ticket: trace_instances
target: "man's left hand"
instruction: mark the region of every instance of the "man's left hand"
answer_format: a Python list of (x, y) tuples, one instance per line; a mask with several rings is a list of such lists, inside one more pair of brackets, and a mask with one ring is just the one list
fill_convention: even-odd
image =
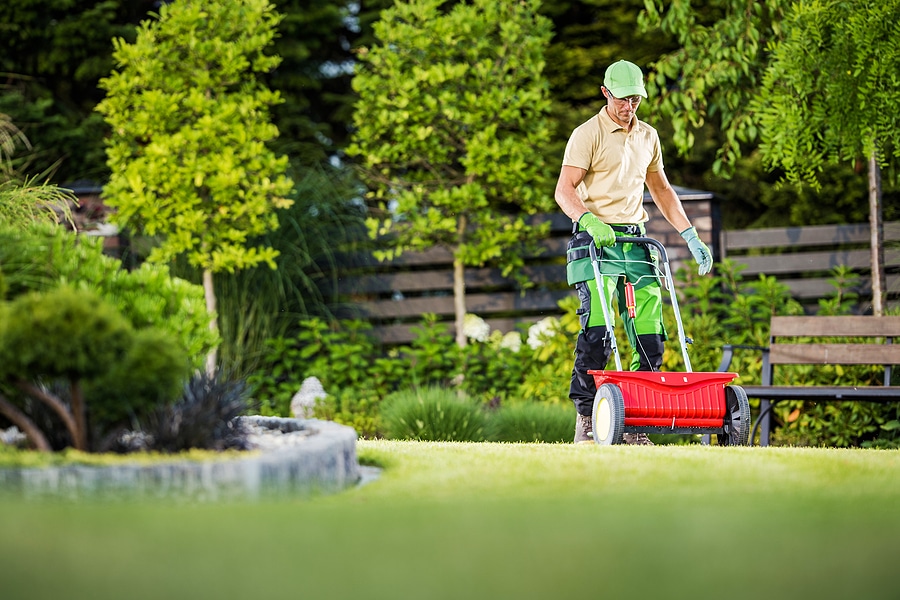
[(706, 244), (700, 239), (696, 231), (695, 227), (691, 226), (680, 234), (687, 244), (690, 251), (699, 267), (698, 270), (700, 276), (705, 275), (710, 272), (713, 262), (712, 256), (710, 251)]

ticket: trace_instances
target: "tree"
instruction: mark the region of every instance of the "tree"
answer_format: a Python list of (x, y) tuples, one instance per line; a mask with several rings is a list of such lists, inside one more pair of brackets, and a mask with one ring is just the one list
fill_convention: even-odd
[(814, 0), (794, 4), (783, 25), (785, 33), (781, 40), (771, 45), (771, 55), (759, 95), (749, 108), (758, 112), (762, 141), (760, 148), (767, 165), (784, 169), (788, 181), (817, 184), (817, 179), (828, 165), (862, 160), (868, 163), (872, 269), (873, 313), (883, 315), (885, 297), (881, 183), (881, 168), (900, 157), (900, 100), (896, 92), (900, 84), (900, 0), (854, 0), (850, 1)]
[(453, 250), (456, 339), (461, 346), (466, 344), (462, 323), (466, 311), (464, 268), (496, 260), (507, 275), (522, 264), (523, 243), (535, 234), (522, 215), (550, 208), (551, 198), (548, 173), (540, 150), (550, 136), (548, 86), (542, 75), (545, 48), (551, 35), (549, 20), (537, 14), (537, 0), (501, 3), (489, 0), (456, 3), (445, 11), (443, 0), (409, 0), (384, 11), (375, 28), (378, 44), (360, 51), (360, 68), (352, 84), (359, 95), (354, 121), (356, 133), (347, 153), (357, 158), (377, 211), (368, 223), (372, 237), (393, 234), (391, 247), (382, 257), (444, 244)]
[[(269, 108), (280, 101), (280, 95), (261, 84), (257, 77), (274, 69), (280, 59), (265, 54), (280, 17), (267, 0), (215, 0), (207, 2), (185, 0), (162, 6), (157, 19), (143, 22), (133, 45), (117, 37), (114, 56), (119, 70), (100, 82), (109, 95), (97, 106), (113, 130), (107, 144), (108, 163), (113, 173), (104, 189), (104, 200), (117, 211), (110, 217), (116, 224), (158, 239), (147, 260), (163, 263), (183, 254), (191, 265), (202, 270), (211, 330), (216, 330), (213, 273), (230, 272), (264, 263), (274, 268), (277, 251), (265, 246), (246, 247), (248, 239), (278, 228), (276, 208), (286, 208), (292, 183), (285, 173), (288, 158), (276, 155), (265, 145), (277, 137), (277, 128), (269, 122)], [(208, 354), (207, 369), (211, 374), (215, 367), (215, 349)]]
[(350, 133), (354, 97), (351, 87), (356, 40), (362, 32), (358, 22), (360, 0), (272, 0), (284, 18), (279, 25), (280, 36), (274, 41), (274, 52), (282, 58), (280, 66), (267, 77), (270, 87), (279, 91), (286, 100), (273, 109), (273, 116), (281, 134), (277, 145), (291, 156), (292, 163), (305, 167), (321, 165), (345, 146)]
[(764, 0), (753, 2), (742, 0), (711, 0), (698, 7), (689, 2), (666, 2), (662, 0), (647, 0), (639, 21), (644, 30), (656, 29), (677, 37), (680, 48), (661, 57), (654, 64), (647, 81), (653, 109), (672, 122), (674, 143), (681, 153), (687, 153), (695, 143), (694, 133), (712, 120), (723, 133), (724, 139), (713, 165), (713, 173), (728, 176), (744, 152), (743, 144), (754, 144), (758, 135), (758, 123), (749, 108), (750, 100), (756, 97), (763, 73), (768, 63), (767, 44), (781, 35), (781, 21), (786, 8), (792, 3), (788, 0)]
[(106, 132), (101, 116), (93, 112), (93, 107), (103, 96), (96, 83), (112, 69), (112, 38), (118, 36), (133, 39), (136, 25), (158, 2), (154, 0), (6, 0), (0, 4), (0, 21), (3, 31), (0, 41), (0, 112), (8, 113), (34, 144), (31, 160), (32, 170), (40, 173), (53, 171), (57, 182), (105, 178), (102, 140)]
[[(0, 327), (2, 365), (1, 379), (12, 380), (19, 389), (50, 407), (65, 425), (76, 449), (88, 451), (88, 412), (83, 393), (83, 380), (103, 373), (133, 345), (133, 330), (127, 320), (113, 307), (91, 292), (62, 287), (45, 293), (32, 293), (19, 297), (11, 303)], [(67, 405), (38, 381), (58, 378), (66, 379), (71, 403)], [(9, 409), (11, 404), (4, 399), (0, 411), (13, 421), (32, 429), (22, 412)], [(39, 449), (48, 449), (38, 436), (32, 438)]]

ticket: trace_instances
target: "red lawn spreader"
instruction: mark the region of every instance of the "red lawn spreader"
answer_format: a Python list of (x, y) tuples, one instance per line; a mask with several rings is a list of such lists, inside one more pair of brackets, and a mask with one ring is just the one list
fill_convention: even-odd
[[(607, 332), (617, 370), (594, 370), (587, 372), (593, 375), (597, 388), (592, 411), (593, 438), (596, 444), (607, 445), (622, 443), (624, 433), (716, 434), (718, 445), (748, 445), (751, 424), (748, 397), (741, 386), (729, 385), (739, 374), (722, 372), (692, 372), (687, 346), (692, 341), (685, 336), (666, 251), (662, 244), (655, 239), (644, 237), (617, 237), (617, 243), (633, 243), (655, 246), (659, 253), (659, 264), (655, 278), (663, 280), (663, 287), (669, 290), (677, 325), (686, 372), (623, 371), (614, 332), (615, 323), (610, 314), (605, 288), (601, 283), (603, 277), (617, 277), (622, 275), (602, 275), (595, 246), (590, 243), (590, 255), (596, 282), (602, 303)], [(634, 308), (630, 284), (625, 284), (626, 308), (631, 312)]]

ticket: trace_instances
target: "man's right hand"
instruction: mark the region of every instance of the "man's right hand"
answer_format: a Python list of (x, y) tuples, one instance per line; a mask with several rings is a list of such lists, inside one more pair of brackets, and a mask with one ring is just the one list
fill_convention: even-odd
[(597, 216), (590, 212), (586, 212), (580, 217), (578, 222), (580, 226), (591, 235), (597, 247), (612, 246), (616, 243), (616, 238), (615, 233), (609, 225), (601, 221)]

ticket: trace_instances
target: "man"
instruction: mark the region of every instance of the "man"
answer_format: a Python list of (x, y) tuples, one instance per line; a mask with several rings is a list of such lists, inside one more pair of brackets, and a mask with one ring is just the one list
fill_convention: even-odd
[[(712, 258), (709, 249), (699, 238), (665, 175), (658, 134), (655, 129), (637, 118), (636, 109), (647, 96), (640, 67), (621, 59), (607, 68), (601, 90), (607, 102), (597, 115), (575, 129), (568, 142), (555, 192), (556, 203), (573, 222), (573, 237), (569, 245), (567, 274), (581, 301), (580, 315), (581, 329), (577, 341), (569, 395), (577, 411), (574, 443), (591, 443), (591, 417), (596, 386), (588, 370), (605, 369), (612, 348), (607, 339), (602, 307), (587, 256), (588, 244), (593, 243), (598, 249), (603, 274), (619, 275), (603, 278), (607, 297), (612, 305), (616, 298), (633, 351), (630, 370), (658, 370), (661, 366), (666, 334), (663, 323), (661, 285), (650, 262), (658, 262), (656, 248), (633, 244), (616, 244), (616, 236), (642, 236), (648, 216), (643, 207), (644, 184), (665, 218), (684, 238), (703, 276), (711, 270)], [(623, 290), (626, 279), (634, 285), (635, 318), (628, 317)], [(624, 441), (630, 444), (653, 445), (646, 434), (625, 434)]]

